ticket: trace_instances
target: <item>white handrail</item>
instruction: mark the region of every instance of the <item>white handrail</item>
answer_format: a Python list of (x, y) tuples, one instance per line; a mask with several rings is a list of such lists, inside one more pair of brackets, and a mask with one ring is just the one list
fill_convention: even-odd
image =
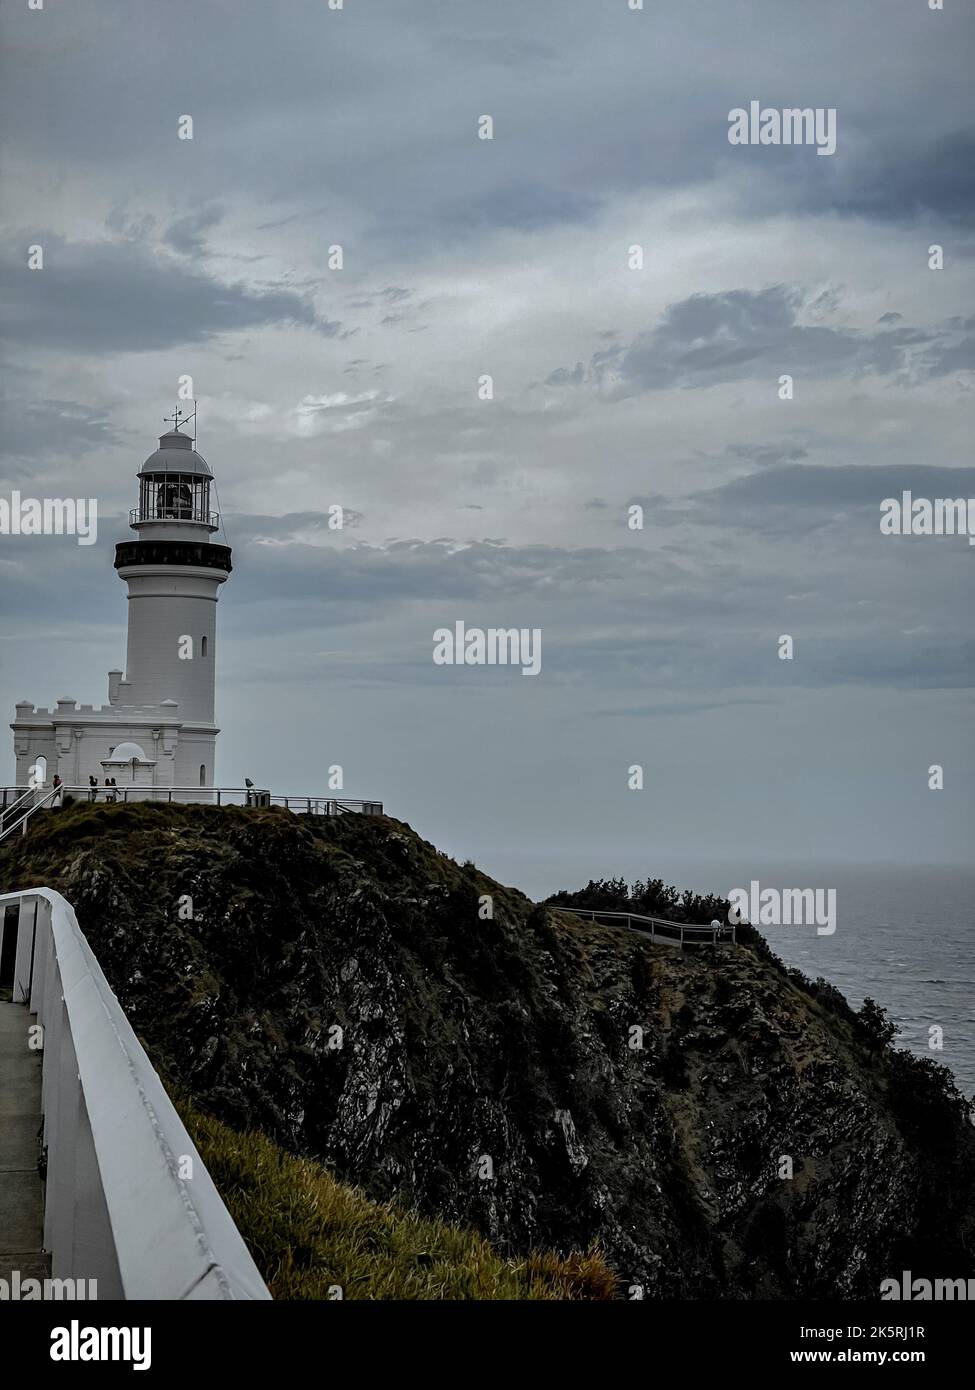
[(108, 984), (67, 900), (52, 889), (39, 888), (0, 896), (0, 947), (8, 903), (19, 905), (13, 1000), (27, 1004), (43, 1029), (42, 1110), (47, 1162), (44, 1244), (51, 1254), (53, 1278), (96, 1279), (99, 1299), (200, 1300), (265, 1300), (271, 1297), (248, 1250), (158, 1076)]
[[(26, 834), (27, 824), (31, 817), (35, 812), (53, 804), (54, 800), (59, 800), (63, 793), (63, 786), (53, 786), (38, 799), (31, 806), (25, 810), (21, 816), (5, 829), (0, 830), (0, 842), (12, 834), (18, 831), (22, 834)], [(38, 788), (37, 793), (42, 789)]]
[[(733, 924), (710, 925), (697, 923), (678, 923), (669, 920), (615, 910), (585, 909), (550, 903), (551, 908), (590, 919), (595, 923), (598, 918), (624, 919), (629, 929), (640, 931), (654, 939), (659, 936), (662, 944), (716, 944), (720, 941), (729, 939), (736, 943), (736, 931)], [(649, 931), (645, 926), (631, 927), (632, 922), (649, 925)]]
[[(4, 819), (11, 814), (27, 800), (37, 789), (28, 786), (28, 789), (9, 806), (4, 806), (0, 811), (0, 830), (2, 830)], [(19, 788), (14, 788), (14, 790), (19, 790)]]

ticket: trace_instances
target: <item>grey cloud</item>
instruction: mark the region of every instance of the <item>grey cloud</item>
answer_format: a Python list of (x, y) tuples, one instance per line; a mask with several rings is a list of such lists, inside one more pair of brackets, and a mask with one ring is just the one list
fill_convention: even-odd
[[(234, 518), (234, 537), (242, 542), (271, 540), (277, 542), (290, 541), (310, 532), (316, 532), (333, 537), (336, 533), (330, 525), (328, 512), (310, 511), (300, 511), (272, 517), (253, 517), (236, 514)], [(342, 514), (343, 522), (342, 530), (353, 529), (363, 520), (363, 513), (344, 505)]]
[(440, 204), (438, 221), (449, 229), (464, 231), (504, 228), (530, 232), (543, 230), (562, 223), (579, 223), (591, 221), (602, 206), (603, 199), (591, 193), (553, 186), (527, 179), (509, 181), (467, 198)]
[(907, 328), (872, 334), (799, 323), (804, 297), (800, 289), (779, 284), (760, 291), (734, 290), (716, 294), (698, 294), (669, 306), (654, 329), (641, 334), (626, 348), (611, 349), (593, 356), (595, 373), (618, 377), (623, 392), (716, 383), (764, 373), (802, 372), (822, 374), (845, 370), (891, 373), (907, 365), (909, 349), (929, 341), (927, 335)]
[(812, 640), (807, 645), (809, 661), (815, 662), (821, 685), (874, 683), (901, 689), (968, 689), (975, 686), (975, 643), (965, 635), (949, 633), (913, 636), (891, 632), (875, 637), (858, 637), (840, 641), (825, 639)]
[[(328, 681), (336, 686), (439, 687), (460, 685), (470, 673), (434, 668), (429, 658), (433, 629), (462, 618), (471, 624), (542, 627), (545, 689), (565, 688), (606, 715), (608, 699), (633, 718), (662, 718), (746, 702), (734, 692), (749, 689), (764, 701), (782, 692), (845, 687), (946, 690), (968, 688), (975, 682), (963, 591), (946, 583), (942, 547), (920, 547), (909, 591), (891, 589), (903, 550), (882, 543), (851, 569), (848, 543), (803, 566), (792, 535), (780, 553), (766, 552), (759, 572), (735, 522), (748, 508), (725, 516), (731, 544), (714, 551), (691, 537), (676, 553), (663, 554), (648, 534), (638, 543), (612, 549), (399, 540), (386, 545), (308, 544), (298, 538), (312, 526), (327, 536), (316, 511), (275, 518), (231, 516), (236, 569), (220, 610), (225, 651), (235, 647), (252, 686), (261, 682), (260, 666), (253, 657), (256, 639), (290, 642), (291, 680)], [(65, 623), (77, 622), (120, 643), (124, 621), (121, 588), (111, 577), (112, 528), (106, 519), (97, 546), (81, 551), (65, 538), (7, 538), (2, 554), (10, 609), (41, 643), (59, 640)], [(800, 655), (795, 663), (778, 662), (775, 643), (782, 630), (795, 633)], [(100, 672), (86, 670), (78, 698), (100, 697)], [(941, 606), (938, 629), (924, 630), (935, 595)], [(820, 496), (822, 482), (806, 480), (803, 493)], [(770, 472), (740, 482), (770, 487)], [(848, 557), (845, 567), (828, 562), (832, 553)], [(856, 478), (846, 484), (854, 495), (863, 484)], [(519, 681), (508, 671), (495, 684)], [(52, 608), (50, 587), (63, 597)]]
[(794, 539), (833, 525), (857, 529), (865, 539), (879, 537), (880, 502), (887, 497), (900, 497), (905, 490), (920, 498), (975, 497), (975, 468), (926, 465), (829, 466), (797, 462), (786, 467), (772, 466), (678, 500), (659, 497), (634, 498), (644, 507), (648, 520), (663, 526), (689, 525), (726, 528), (739, 535), (751, 531), (771, 538)]
[[(252, 554), (248, 575), (238, 587), (252, 589), (253, 600), (266, 595), (275, 602), (323, 594), (352, 620), (354, 612), (377, 602), (423, 600), (450, 603), (475, 599), (531, 602), (541, 598), (554, 602), (648, 582), (651, 575), (674, 577), (672, 563), (635, 549), (604, 550), (593, 548), (567, 550), (549, 546), (508, 546), (489, 539), (465, 545), (444, 538), (435, 542), (409, 538), (376, 545), (317, 547), (300, 544), (263, 548)], [(234, 526), (237, 536), (259, 536), (266, 525), (275, 526), (275, 519), (235, 517)]]
[[(876, 219), (905, 222), (934, 214), (940, 220), (969, 226), (975, 207), (975, 131), (965, 129), (946, 133), (926, 145), (911, 142), (907, 147), (881, 144), (859, 158), (848, 176), (833, 189), (830, 202), (835, 211)], [(806, 205), (812, 190), (807, 190)]]
[(747, 196), (740, 207), (744, 215), (763, 218), (787, 208), (803, 214), (862, 218), (871, 222), (910, 225), (929, 222), (950, 226), (956, 254), (972, 255), (974, 242), (968, 230), (975, 203), (975, 134), (969, 129), (940, 131), (927, 136), (898, 121), (894, 111), (879, 119), (876, 109), (854, 117), (848, 100), (838, 106), (838, 151), (834, 157), (807, 159), (808, 149), (783, 146), (743, 146), (722, 150), (714, 168), (730, 178), (747, 178)]
[(165, 242), (178, 252), (188, 255), (198, 255), (205, 249), (205, 233), (220, 223), (223, 217), (223, 208), (219, 205), (209, 205), (178, 219), (169, 226), (164, 235)]
[[(198, 204), (211, 196), (217, 166), (221, 190), (254, 192), (270, 213), (261, 225), (283, 226), (351, 207), (365, 209), (372, 236), (385, 244), (408, 232), (428, 242), (441, 236), (443, 188), (474, 209), (471, 219), (453, 213), (452, 232), (459, 236), (499, 226), (539, 227), (565, 216), (571, 221), (620, 192), (704, 184), (715, 177), (748, 182), (742, 210), (844, 212), (890, 219), (916, 207), (954, 218), (971, 206), (970, 116), (965, 82), (972, 52), (964, 13), (918, 17), (918, 0), (886, 0), (885, 21), (865, 38), (861, 16), (842, 0), (826, 0), (759, 44), (749, 23), (722, 0), (655, 9), (651, 44), (646, 14), (613, 14), (585, 0), (531, 6), (520, 0), (459, 0), (432, 7), (421, 22), (401, 0), (372, 0), (350, 21), (329, 13), (320, 0), (293, 0), (286, 25), (269, 26), (263, 12), (224, 1), (169, 0), (164, 11), (149, 0), (131, 0), (125, 24), (100, 26), (98, 0), (78, 0), (60, 17), (59, 44), (27, 45), (28, 13), (8, 15), (11, 43), (23, 45), (24, 61), (8, 64), (0, 117), (26, 159), (61, 158), (83, 167), (111, 163), (123, 188), (152, 152), (159, 183)], [(727, 111), (742, 102), (744, 78), (751, 92), (792, 105), (812, 85), (841, 112), (840, 149), (832, 159), (807, 158), (809, 150), (733, 149), (727, 142)], [(508, 132), (503, 166), (521, 195), (491, 191), (493, 161), (471, 157), (473, 120), (494, 106)], [(688, 82), (686, 56), (704, 41), (723, 57), (707, 67), (707, 84)], [(192, 153), (175, 139), (175, 113), (193, 112), (197, 128)], [(908, 73), (914, 90), (938, 83), (939, 101), (923, 104), (902, 100)], [(145, 99), (153, 74), (174, 114), (168, 131), (159, 104)], [(48, 98), (45, 122), (32, 120), (33, 96), (42, 77)], [(168, 58), (172, 33), (193, 33), (174, 65)], [(295, 208), (303, 190), (326, 187), (333, 197)], [(930, 28), (923, 45), (904, 41), (920, 21)], [(526, 193), (542, 168), (549, 190)], [(886, 74), (883, 83), (864, 80), (867, 70)], [(492, 34), (478, 33), (489, 11)], [(334, 122), (343, 139), (327, 138)]]
[(110, 210), (105, 220), (106, 230), (128, 240), (139, 241), (149, 240), (154, 236), (157, 226), (157, 218), (150, 213), (133, 214), (126, 206), (117, 205)]
[(559, 368), (550, 373), (546, 380), (547, 385), (581, 385), (586, 378), (586, 373), (583, 365), (580, 361), (573, 369)]
[(4, 404), (3, 442), (5, 451), (10, 457), (35, 460), (46, 455), (67, 453), (73, 460), (80, 454), (96, 448), (109, 446), (120, 442), (122, 436), (111, 422), (108, 407), (95, 408), (75, 402), (57, 399), (15, 399), (8, 396)]
[[(620, 344), (593, 353), (589, 369), (558, 367), (549, 374), (547, 383), (557, 385), (601, 384), (611, 396), (627, 396), (636, 392), (702, 386), (765, 375), (776, 377), (783, 373), (825, 376), (842, 373), (930, 377), (970, 368), (975, 352), (975, 338), (962, 335), (962, 320), (948, 321), (931, 333), (907, 326), (889, 326), (892, 316), (884, 315), (882, 331), (870, 332), (800, 322), (807, 301), (803, 290), (796, 286), (776, 285), (757, 291), (743, 289), (697, 294), (667, 307), (654, 327), (637, 335), (628, 346)], [(818, 296), (812, 307), (823, 308), (823, 295)]]
[(137, 242), (66, 242), (51, 232), (36, 232), (17, 241), (44, 246), (44, 270), (31, 271), (10, 252), (0, 261), (0, 301), (3, 305), (3, 334), (15, 341), (85, 353), (140, 352), (206, 340), (222, 333), (272, 324), (301, 325), (333, 337), (340, 325), (319, 319), (309, 301), (286, 289), (254, 290), (240, 284), (227, 284), (186, 269), (182, 264), (152, 253)]
[(970, 372), (975, 369), (975, 336), (967, 336), (956, 342), (937, 347), (932, 353), (928, 371), (932, 377), (944, 376), (959, 371)]
[(742, 459), (764, 468), (778, 465), (788, 462), (798, 462), (808, 456), (808, 451), (804, 446), (781, 444), (737, 444), (728, 446), (728, 453), (734, 457)]
[[(602, 676), (612, 673), (619, 685), (627, 680), (657, 689), (708, 690), (718, 681), (725, 690), (725, 698), (700, 701), (699, 709), (726, 708), (736, 702), (727, 692), (758, 687), (774, 690), (823, 689), (840, 686), (883, 687), (905, 690), (969, 689), (975, 686), (975, 644), (965, 636), (952, 634), (913, 638), (890, 628), (874, 632), (865, 624), (858, 633), (799, 635), (800, 659), (792, 663), (778, 661), (775, 631), (726, 634), (713, 632), (706, 644), (655, 637), (638, 641), (628, 638), (609, 643), (595, 639), (584, 655), (550, 648), (546, 658), (549, 669), (598, 671)], [(647, 714), (669, 715), (683, 712), (678, 702), (667, 702), (663, 708), (642, 707)]]
[(910, 490), (917, 496), (948, 497), (975, 495), (975, 468), (926, 465), (859, 466), (855, 465), (827, 466), (801, 464), (785, 469), (775, 469), (734, 480), (704, 496), (726, 501), (732, 499), (751, 505), (846, 507), (857, 505), (878, 506), (882, 498)]

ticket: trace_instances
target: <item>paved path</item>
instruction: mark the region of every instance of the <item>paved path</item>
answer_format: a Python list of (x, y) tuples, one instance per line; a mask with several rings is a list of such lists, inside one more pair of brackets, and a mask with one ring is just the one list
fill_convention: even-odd
[(38, 1171), (38, 1133), (41, 1122), (41, 1082), (42, 1052), (28, 1048), (28, 1029), (35, 1020), (24, 1005), (0, 1001), (0, 1277), (9, 1281), (12, 1270), (19, 1269), (22, 1279), (47, 1277), (50, 1273), (49, 1256), (43, 1252), (44, 1187)]

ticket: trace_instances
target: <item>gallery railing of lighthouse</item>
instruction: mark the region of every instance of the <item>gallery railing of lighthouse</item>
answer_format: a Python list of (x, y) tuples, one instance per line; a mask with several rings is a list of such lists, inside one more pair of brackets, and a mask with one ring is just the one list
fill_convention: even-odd
[(205, 1300), (265, 1300), (271, 1298), (250, 1253), (79, 926), (71, 904), (57, 892), (42, 887), (0, 896), (0, 959), (6, 932), (16, 931), (12, 1003), (24, 1006), (24, 1047), (32, 1030), (42, 1051), (41, 1100), (45, 1178), (43, 1240), (54, 1280), (96, 1281), (98, 1299)]
[(220, 513), (210, 512), (206, 507), (193, 504), (183, 504), (164, 506), (146, 504), (129, 510), (129, 525), (145, 522), (174, 520), (200, 523), (214, 530), (219, 529), (220, 523)]

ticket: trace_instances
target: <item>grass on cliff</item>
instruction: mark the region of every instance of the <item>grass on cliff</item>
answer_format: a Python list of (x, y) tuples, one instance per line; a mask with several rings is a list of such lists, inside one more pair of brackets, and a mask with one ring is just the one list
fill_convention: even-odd
[(617, 1296), (617, 1280), (597, 1251), (563, 1257), (551, 1252), (535, 1252), (523, 1259), (507, 1260), (476, 1232), (370, 1200), (357, 1189), (339, 1183), (320, 1164), (289, 1155), (261, 1133), (241, 1134), (177, 1097), (179, 1111), (203, 1160), (275, 1300), (329, 1300), (340, 1296), (347, 1300), (611, 1300)]

